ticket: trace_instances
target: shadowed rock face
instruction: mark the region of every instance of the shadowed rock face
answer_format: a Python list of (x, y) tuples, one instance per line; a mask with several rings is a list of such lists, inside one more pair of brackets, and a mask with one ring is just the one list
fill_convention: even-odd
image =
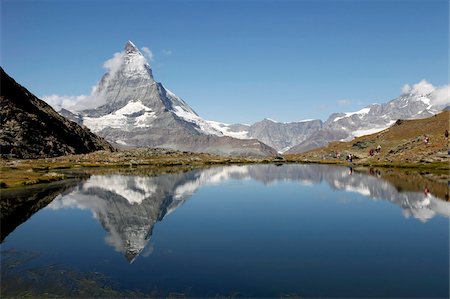
[(265, 119), (250, 125), (235, 124), (231, 125), (219, 124), (219, 128), (223, 130), (225, 134), (240, 134), (246, 138), (252, 138), (257, 139), (272, 147), (282, 154), (292, 147), (309, 139), (309, 137), (318, 131), (322, 128), (322, 120), (309, 120), (285, 123), (277, 122), (269, 119)]
[(369, 198), (387, 200), (401, 207), (405, 217), (413, 217), (425, 222), (437, 215), (450, 216), (450, 203), (445, 202), (430, 194), (424, 194), (421, 185), (417, 181), (417, 189), (402, 191), (389, 181), (383, 179), (384, 175), (378, 172), (374, 172), (370, 175), (354, 172), (349, 173), (349, 169), (342, 167), (334, 167), (318, 165), (251, 165), (249, 166), (232, 166), (190, 171), (186, 173), (166, 174), (154, 177), (118, 175), (105, 175), (93, 176), (71, 192), (57, 198), (48, 207), (53, 209), (70, 208), (77, 208), (90, 209), (107, 232), (106, 242), (123, 254), (131, 263), (141, 253), (150, 239), (153, 231), (154, 225), (183, 204), (188, 199), (202, 186), (206, 184), (216, 184), (231, 179), (250, 179), (267, 184), (274, 184), (288, 180), (302, 184), (310, 185), (325, 182), (333, 189), (358, 193)]
[(150, 66), (143, 55), (132, 43), (128, 42), (117, 60), (117, 68), (112, 69), (103, 76), (92, 97), (100, 106), (88, 108), (80, 106), (74, 107), (74, 111), (61, 110), (63, 115), (88, 127), (93, 131), (113, 143), (128, 147), (158, 147), (185, 151), (204, 152), (223, 155), (272, 156), (277, 154), (275, 150), (258, 140), (243, 140), (226, 137), (199, 116), (180, 98), (165, 88), (162, 84), (155, 81)]
[(99, 150), (114, 150), (103, 138), (99, 137), (92, 133), (87, 129), (61, 116), (47, 104), (35, 96), (7, 75), (1, 67), (1, 74), (0, 119), (0, 148), (2, 156), (13, 156), (19, 158), (37, 158), (61, 156), (64, 155), (86, 153)]

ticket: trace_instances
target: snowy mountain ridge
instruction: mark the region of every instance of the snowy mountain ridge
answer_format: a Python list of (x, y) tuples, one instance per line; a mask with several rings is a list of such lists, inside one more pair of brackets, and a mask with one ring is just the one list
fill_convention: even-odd
[(256, 138), (276, 149), (280, 153), (297, 153), (323, 146), (332, 141), (348, 141), (356, 137), (376, 133), (386, 129), (392, 125), (399, 119), (406, 119), (425, 118), (441, 111), (450, 103), (449, 87), (437, 88), (424, 80), (412, 86), (406, 84), (401, 95), (387, 103), (369, 105), (357, 111), (350, 112), (332, 113), (326, 121), (310, 119), (294, 122), (280, 122), (267, 118), (252, 125), (236, 124), (227, 124), (209, 121), (208, 122), (225, 135), (237, 138)]
[[(267, 118), (253, 124), (228, 124), (216, 121), (204, 120), (184, 101), (154, 79), (151, 67), (146, 58), (132, 42), (128, 40), (123, 51), (115, 54), (112, 58), (105, 62), (104, 67), (108, 70), (94, 89), (91, 95), (83, 97), (74, 105), (66, 107), (59, 112), (70, 119), (86, 126), (112, 143), (134, 147), (139, 146), (162, 147), (181, 150), (207, 152), (219, 154), (239, 154), (272, 155), (277, 154), (270, 147), (281, 153), (297, 153), (323, 146), (332, 141), (342, 140), (347, 141), (356, 137), (381, 131), (392, 125), (396, 120), (428, 117), (438, 112), (450, 103), (449, 87), (437, 88), (424, 80), (411, 86), (405, 85), (400, 96), (387, 103), (372, 104), (357, 111), (331, 114), (327, 120), (312, 119), (290, 122), (280, 122)], [(248, 139), (257, 139), (257, 143)]]

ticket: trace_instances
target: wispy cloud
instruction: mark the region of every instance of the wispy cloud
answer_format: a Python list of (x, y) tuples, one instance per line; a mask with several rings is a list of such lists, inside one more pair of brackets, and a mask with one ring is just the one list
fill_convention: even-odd
[(119, 53), (115, 53), (112, 58), (104, 62), (103, 67), (109, 72), (111, 76), (109, 77), (113, 77), (114, 75), (120, 68), (123, 63), (124, 53), (122, 52), (117, 52)]
[(343, 106), (347, 106), (352, 104), (353, 102), (352, 100), (348, 99), (341, 99), (336, 101), (338, 105)]
[(60, 111), (62, 108), (73, 111), (76, 110), (91, 109), (103, 105), (106, 101), (101, 95), (96, 93), (97, 85), (91, 87), (91, 93), (88, 95), (79, 95), (75, 96), (54, 94), (50, 95), (45, 95), (41, 98), (56, 110), (56, 111)]
[(57, 111), (61, 110), (62, 108), (69, 109), (75, 105), (76, 103), (86, 99), (86, 95), (73, 96), (61, 95), (54, 94), (52, 95), (47, 95), (42, 97), (42, 101), (43, 100), (53, 108)]
[(170, 55), (174, 52), (173, 51), (169, 49), (165, 49), (161, 52), (165, 55)]
[(152, 51), (147, 47), (142, 47), (141, 50), (143, 54), (149, 61), (153, 61), (154, 60), (154, 56)]

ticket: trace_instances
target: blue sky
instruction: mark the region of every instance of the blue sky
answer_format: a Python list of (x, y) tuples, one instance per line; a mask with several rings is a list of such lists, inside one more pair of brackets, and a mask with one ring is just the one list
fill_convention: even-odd
[(424, 79), (436, 86), (448, 84), (449, 6), (447, 0), (397, 1), (142, 1), (39, 1), (1, 0), (1, 65), (16, 80), (38, 96), (88, 94), (104, 73), (103, 63), (115, 53), (121, 51), (127, 40), (131, 40), (139, 47), (148, 47), (153, 53), (152, 67), (155, 78), (183, 99), (203, 118), (231, 123), (240, 122), (251, 123), (266, 117), (282, 121), (291, 121), (313, 118), (326, 119), (330, 113), (340, 111), (355, 111), (372, 102), (385, 102), (399, 95), (402, 86), (407, 83), (412, 84)]

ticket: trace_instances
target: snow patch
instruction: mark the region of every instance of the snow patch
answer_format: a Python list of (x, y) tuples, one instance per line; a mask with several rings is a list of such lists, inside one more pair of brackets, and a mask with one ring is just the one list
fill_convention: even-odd
[(230, 131), (230, 125), (228, 124), (212, 121), (206, 121), (208, 124), (212, 126), (215, 130), (220, 131), (223, 135), (239, 139), (248, 139), (248, 131)]
[[(132, 129), (134, 127), (147, 127), (151, 126), (147, 123), (156, 118), (155, 113), (149, 108), (144, 105), (139, 101), (130, 101), (127, 105), (116, 111), (110, 114), (99, 117), (83, 117), (83, 124), (87, 126), (92, 132), (99, 132), (106, 128), (114, 128), (126, 130)], [(131, 116), (133, 113), (143, 112), (143, 114), (139, 116), (135, 117)]]
[(285, 124), (289, 124), (305, 122), (313, 121), (316, 119), (306, 119), (297, 121), (285, 122), (281, 122), (274, 120), (270, 118), (266, 118), (263, 120), (267, 120), (274, 123)]
[(128, 144), (124, 141), (119, 139), (115, 141), (117, 142), (115, 143), (123, 145), (127, 145)]
[(356, 114), (357, 115), (360, 117), (361, 117), (368, 114), (370, 112), (370, 108), (367, 107), (355, 112), (347, 112), (343, 113), (346, 115), (339, 117), (337, 117), (332, 121), (335, 122), (346, 117), (348, 117)]
[(351, 192), (358, 193), (364, 196), (368, 196), (368, 197), (372, 194), (367, 186), (355, 186), (347, 185), (343, 188), (347, 191)]
[(202, 118), (181, 106), (173, 106), (173, 112), (179, 117), (185, 120), (194, 124), (198, 127), (201, 132), (211, 135), (221, 136), (223, 135), (220, 130), (217, 130), (213, 127), (206, 121), (202, 119)]
[(393, 120), (384, 126), (372, 128), (356, 130), (357, 131), (352, 132), (352, 135), (355, 137), (359, 137), (361, 136), (374, 134), (384, 130), (388, 128), (395, 123), (395, 120)]

